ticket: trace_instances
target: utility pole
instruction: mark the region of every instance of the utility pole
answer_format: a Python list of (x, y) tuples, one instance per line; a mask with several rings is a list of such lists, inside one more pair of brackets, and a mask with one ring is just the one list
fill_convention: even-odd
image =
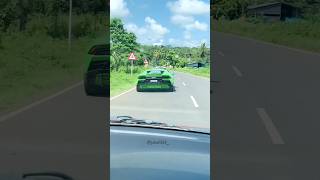
[(72, 0), (69, 0), (69, 25), (68, 40), (68, 46), (70, 52), (71, 49), (71, 43), (72, 29)]

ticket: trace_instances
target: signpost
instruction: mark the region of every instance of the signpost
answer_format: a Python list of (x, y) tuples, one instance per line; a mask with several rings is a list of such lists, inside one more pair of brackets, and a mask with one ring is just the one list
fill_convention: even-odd
[(131, 62), (131, 77), (133, 73), (133, 61), (136, 60), (137, 60), (137, 59), (133, 52), (132, 51), (129, 55), (128, 60), (132, 61)]

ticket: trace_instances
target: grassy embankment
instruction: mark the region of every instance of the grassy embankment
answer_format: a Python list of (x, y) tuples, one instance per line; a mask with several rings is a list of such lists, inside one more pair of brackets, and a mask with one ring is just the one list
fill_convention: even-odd
[(131, 76), (130, 72), (125, 72), (124, 70), (116, 71), (111, 71), (110, 76), (110, 95), (113, 96), (117, 95), (130, 89), (134, 87), (136, 87), (135, 86), (137, 82), (137, 78), (140, 73), (144, 71), (144, 68), (135, 68), (133, 72), (133, 75)]
[(53, 93), (62, 88), (79, 81), (83, 78), (83, 67), (88, 48), (95, 43), (99, 39), (104, 39), (102, 34), (96, 37), (88, 36), (82, 37), (72, 41), (72, 48), (70, 52), (68, 50), (67, 40), (54, 39), (44, 34), (43, 35), (39, 34), (35, 36), (30, 36), (23, 33), (14, 33), (2, 37), (2, 45), (0, 49), (0, 112), (7, 111), (18, 107), (24, 104), (30, 103), (35, 100)]
[(290, 22), (265, 22), (257, 20), (240, 19), (238, 20), (229, 21), (227, 20), (219, 20), (216, 25), (217, 31), (235, 34), (273, 43), (295, 48), (302, 49), (315, 52), (320, 52), (320, 20), (298, 20)]
[(87, 56), (88, 49), (96, 43), (101, 43), (107, 41), (107, 35), (104, 29), (106, 24), (104, 16), (100, 15), (95, 16), (83, 14), (85, 15), (77, 15), (73, 17), (72, 32), (73, 37), (70, 52), (68, 49), (68, 42), (67, 38), (68, 32), (68, 15), (60, 15), (56, 25), (52, 18), (41, 15), (37, 15), (30, 17), (25, 30), (20, 32), (16, 23), (12, 24), (7, 32), (1, 32), (0, 39), (0, 113), (4, 113), (49, 95), (76, 82), (82, 80), (84, 71), (83, 66)]

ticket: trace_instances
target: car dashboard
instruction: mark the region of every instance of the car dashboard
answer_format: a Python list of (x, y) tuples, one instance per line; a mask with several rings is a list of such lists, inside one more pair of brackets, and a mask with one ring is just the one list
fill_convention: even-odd
[(150, 179), (157, 180), (163, 179), (206, 180), (210, 180), (210, 134), (206, 133), (202, 133), (159, 128), (141, 127), (117, 125), (110, 125), (110, 176), (111, 180), (136, 180), (141, 180)]

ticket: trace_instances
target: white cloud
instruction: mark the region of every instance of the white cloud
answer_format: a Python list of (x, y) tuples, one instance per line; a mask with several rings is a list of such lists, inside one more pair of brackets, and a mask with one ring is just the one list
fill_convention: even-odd
[(169, 44), (174, 44), (175, 43), (175, 39), (173, 38), (171, 38), (168, 40)]
[(207, 31), (208, 25), (206, 23), (202, 23), (198, 21), (195, 21), (191, 24), (184, 25), (186, 26), (184, 27), (188, 30), (196, 29), (197, 30), (203, 31)]
[(177, 25), (179, 25), (183, 26), (187, 24), (190, 24), (194, 22), (194, 18), (191, 16), (186, 16), (178, 14), (174, 14), (176, 15), (171, 16), (171, 22)]
[(184, 34), (184, 38), (189, 40), (190, 39), (192, 38), (192, 35), (190, 31), (185, 31)]
[(183, 43), (182, 44), (187, 47), (199, 47), (202, 43), (206, 43), (206, 46), (207, 48), (209, 44), (207, 44), (207, 41), (203, 40), (197, 41), (198, 40), (194, 40), (192, 41), (183, 41)]
[(168, 29), (157, 22), (157, 21), (150, 17), (146, 17), (145, 20), (145, 25), (141, 27), (139, 27), (135, 24), (131, 23), (125, 25), (125, 28), (130, 32), (132, 32), (136, 34), (139, 42), (143, 44), (149, 44), (162, 45), (164, 42), (163, 38), (169, 31)]
[(198, 20), (195, 20), (194, 16), (199, 15), (208, 15), (209, 17), (210, 11), (210, 5), (202, 1), (198, 0), (179, 0), (172, 2), (168, 2), (167, 5), (173, 14), (171, 17), (171, 21), (172, 23), (181, 27), (185, 29), (184, 36), (185, 40), (190, 40), (192, 35), (191, 31), (193, 30), (206, 31), (208, 30), (208, 24), (203, 22), (199, 22)]
[(178, 39), (170, 38), (168, 41), (167, 45), (170, 45), (176, 47), (199, 47), (202, 43), (206, 43), (206, 47), (210, 47), (210, 43), (205, 39), (199, 40), (183, 39)]
[(119, 17), (117, 18), (126, 17), (130, 13), (126, 3), (124, 0), (111, 0), (110, 3), (110, 11), (111, 17)]
[(161, 24), (158, 23), (153, 19), (149, 17), (147, 17), (146, 16), (145, 21), (147, 24), (147, 28), (151, 30), (151, 31), (155, 33), (156, 36), (161, 36), (161, 37), (165, 35), (165, 34), (169, 32), (169, 30), (161, 25)]
[(177, 0), (179, 1), (172, 2), (168, 2), (167, 5), (171, 11), (172, 12), (175, 14), (193, 15), (208, 14), (210, 13), (210, 6), (209, 4), (199, 0)]
[(159, 46), (164, 44), (164, 40), (162, 39), (161, 39), (157, 42), (153, 43), (154, 46), (157, 46), (155, 45)]

